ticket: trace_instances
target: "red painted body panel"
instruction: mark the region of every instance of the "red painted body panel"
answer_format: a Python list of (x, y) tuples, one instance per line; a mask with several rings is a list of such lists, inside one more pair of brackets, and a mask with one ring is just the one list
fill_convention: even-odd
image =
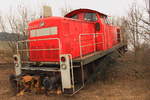
[[(29, 49), (31, 50), (35, 49), (38, 51), (30, 51), (30, 61), (34, 61), (38, 62), (42, 61), (43, 62), (50, 62), (59, 61), (59, 54), (71, 54), (73, 58), (73, 59), (79, 57), (82, 53), (82, 55), (86, 55), (95, 51), (101, 51), (106, 50), (113, 47), (113, 46), (117, 44), (117, 34), (116, 27), (109, 25), (105, 24), (103, 20), (103, 19), (98, 20), (98, 23), (99, 21), (101, 27), (100, 31), (96, 31), (95, 28), (95, 22), (89, 22), (81, 20), (76, 20), (68, 18), (62, 17), (48, 17), (50, 18), (45, 18), (39, 19), (30, 23), (28, 28), (29, 30), (29, 40), (31, 40), (29, 43)], [(31, 30), (40, 29), (51, 27), (55, 27), (53, 26), (57, 27), (57, 31), (59, 33), (54, 35), (50, 35), (35, 37), (30, 37), (30, 32)], [(48, 49), (57, 49), (55, 48), (60, 48), (60, 50), (45, 50)], [(39, 25), (42, 23), (44, 23), (43, 27)], [(37, 40), (39, 39), (48, 39), (46, 40)], [(90, 44), (95, 44), (96, 42), (96, 45), (92, 45)], [(84, 46), (82, 47), (80, 49), (80, 46)], [(90, 35), (87, 35), (85, 34), (89, 34)], [(84, 34), (84, 35), (80, 35), (83, 34)], [(36, 40), (38, 41), (33, 41)], [(39, 51), (37, 50), (40, 49)], [(95, 36), (95, 40), (94, 38)]]

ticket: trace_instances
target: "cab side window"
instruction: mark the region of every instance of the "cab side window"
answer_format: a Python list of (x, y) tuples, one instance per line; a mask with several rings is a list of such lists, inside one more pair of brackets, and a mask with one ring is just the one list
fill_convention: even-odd
[(84, 20), (89, 21), (97, 21), (98, 17), (97, 19), (96, 13), (85, 13), (84, 18)]
[(111, 24), (109, 19), (108, 18), (107, 16), (105, 19), (105, 23), (107, 24)]

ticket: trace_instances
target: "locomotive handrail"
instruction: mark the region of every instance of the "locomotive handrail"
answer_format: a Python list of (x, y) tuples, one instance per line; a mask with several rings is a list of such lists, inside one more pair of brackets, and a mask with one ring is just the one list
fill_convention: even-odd
[[(80, 34), (79, 36), (79, 40), (80, 54), (81, 59), (83, 56), (82, 51), (82, 47), (86, 47), (94, 45), (94, 53), (96, 50), (96, 45), (100, 44), (104, 44), (104, 42), (101, 42), (96, 43), (96, 35), (105, 35), (102, 33), (88, 33), (90, 34), (86, 33), (88, 34)], [(81, 37), (81, 36), (85, 36), (86, 35), (94, 35), (93, 39), (94, 43), (93, 44), (83, 45), (82, 46), (81, 40), (82, 42)], [(103, 40), (104, 41), (104, 37)]]
[(74, 86), (75, 84), (74, 79), (73, 68), (73, 64), (72, 55), (71, 54), (67, 54), (70, 56), (70, 63), (71, 67), (70, 65), (71, 70), (72, 82), (73, 87), (73, 91), (75, 91), (75, 87)]
[(17, 50), (20, 51), (41, 51), (44, 50), (42, 51), (53, 50), (61, 50), (59, 49), (35, 49), (27, 50), (29, 49), (26, 49), (22, 50)]
[(17, 42), (24, 42), (33, 41), (42, 40), (40, 41), (45, 40), (50, 40), (48, 39), (53, 40), (59, 40), (60, 42), (60, 39), (58, 38), (48, 38), (44, 39), (39, 39), (27, 40), (22, 40)]
[(100, 43), (91, 44), (83, 46), (80, 47), (84, 47), (94, 45), (101, 44), (105, 42), (98, 42)]
[[(61, 45), (60, 38), (48, 38), (44, 39), (40, 39), (26, 40), (22, 40), (17, 42), (17, 53), (20, 54), (19, 52), (23, 51), (21, 52), (27, 52), (27, 55), (28, 58), (26, 59), (29, 59), (29, 54), (28, 52), (33, 51), (42, 51), (55, 50), (59, 50), (59, 56), (61, 54), (61, 50), (62, 46)], [(58, 40), (58, 47), (57, 48), (47, 49), (29, 49), (28, 44), (28, 42), (41, 41), (46, 41), (47, 40)], [(24, 47), (27, 49), (25, 49), (20, 50), (19, 48), (19, 44), (21, 43), (25, 43), (26, 46)], [(23, 62), (25, 61), (20, 61)]]
[(88, 33), (86, 34), (79, 34), (82, 35), (104, 35), (101, 33)]

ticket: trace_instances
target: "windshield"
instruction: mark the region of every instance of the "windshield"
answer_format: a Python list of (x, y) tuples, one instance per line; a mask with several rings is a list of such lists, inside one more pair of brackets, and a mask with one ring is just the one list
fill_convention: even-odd
[(84, 18), (84, 20), (91, 21), (97, 21), (98, 17), (97, 19), (96, 13), (85, 13)]

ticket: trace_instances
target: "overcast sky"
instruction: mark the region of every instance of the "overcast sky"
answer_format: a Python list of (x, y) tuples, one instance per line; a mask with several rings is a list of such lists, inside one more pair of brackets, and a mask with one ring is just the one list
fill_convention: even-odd
[[(10, 10), (14, 12), (14, 15), (17, 7), (17, 5), (22, 4), (26, 7), (32, 11), (34, 11), (38, 12), (42, 9), (39, 9), (40, 6), (45, 5), (50, 5), (52, 7), (53, 11), (53, 15), (56, 16), (60, 16), (60, 9), (65, 7), (69, 7), (75, 9), (84, 8), (88, 8), (92, 9), (108, 14), (112, 16), (122, 16), (126, 15), (127, 11), (129, 7), (135, 0), (0, 0), (1, 1), (0, 6), (0, 13), (2, 14), (9, 15)], [(136, 0), (140, 6), (143, 6), (144, 4), (144, 0)]]

